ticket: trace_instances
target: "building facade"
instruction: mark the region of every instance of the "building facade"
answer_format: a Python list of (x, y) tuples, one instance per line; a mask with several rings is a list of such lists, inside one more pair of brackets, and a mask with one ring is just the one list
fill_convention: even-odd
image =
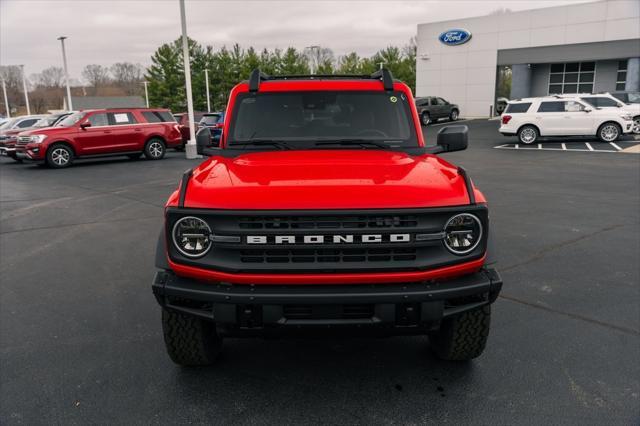
[[(451, 21), (425, 23), (418, 25), (417, 41), (416, 96), (439, 96), (461, 106), (461, 115), (468, 118), (489, 116), (495, 113), (499, 70), (506, 68), (511, 78), (510, 92), (504, 96), (511, 99), (560, 93), (579, 93), (626, 90), (640, 91), (640, 0), (605, 0), (564, 6), (498, 14)], [(456, 31), (467, 33), (466, 40), (461, 43)]]

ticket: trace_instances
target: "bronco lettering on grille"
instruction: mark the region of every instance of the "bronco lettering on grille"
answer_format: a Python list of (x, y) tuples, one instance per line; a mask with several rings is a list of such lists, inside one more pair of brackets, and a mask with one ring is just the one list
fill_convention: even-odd
[(342, 244), (365, 243), (382, 243), (386, 242), (395, 243), (406, 243), (411, 241), (411, 234), (371, 234), (359, 235), (343, 234), (341, 235), (307, 235), (303, 236), (285, 235), (280, 235), (266, 236), (262, 235), (256, 236), (246, 236), (246, 244)]

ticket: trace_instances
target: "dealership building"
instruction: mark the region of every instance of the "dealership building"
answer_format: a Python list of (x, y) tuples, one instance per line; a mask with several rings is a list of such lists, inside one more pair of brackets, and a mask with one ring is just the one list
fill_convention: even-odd
[[(640, 0), (619, 1), (608, 0), (516, 12), (508, 12), (458, 20), (418, 24), (417, 38), (416, 95), (441, 97), (460, 106), (462, 117), (488, 117), (496, 111), (496, 100), (499, 95), (511, 99), (562, 93), (581, 93), (611, 91), (638, 91), (640, 87)], [(511, 84), (507, 94), (500, 95), (496, 90), (506, 69), (506, 75), (511, 75)]]

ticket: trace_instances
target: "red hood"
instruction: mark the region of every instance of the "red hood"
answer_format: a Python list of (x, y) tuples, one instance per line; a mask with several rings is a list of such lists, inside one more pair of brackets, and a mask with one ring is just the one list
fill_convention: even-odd
[[(5, 136), (12, 136), (22, 132), (26, 130), (23, 128), (16, 128), (14, 129), (8, 129), (0, 131), (0, 135)], [(28, 130), (29, 128), (25, 129)]]
[[(415, 157), (399, 152), (372, 150), (319, 150), (315, 151), (275, 151), (244, 154), (235, 158), (212, 157), (195, 169), (188, 186), (184, 207), (231, 209), (352, 209), (437, 207), (468, 204), (469, 200), (463, 178), (458, 175), (456, 167), (433, 155)], [(175, 204), (177, 194), (173, 194), (169, 204)], [(476, 191), (478, 201), (483, 200), (482, 195)]]
[(71, 127), (59, 127), (49, 127), (35, 128), (21, 129), (20, 133), (24, 136), (39, 134), (44, 134), (49, 135), (63, 133), (68, 133)]

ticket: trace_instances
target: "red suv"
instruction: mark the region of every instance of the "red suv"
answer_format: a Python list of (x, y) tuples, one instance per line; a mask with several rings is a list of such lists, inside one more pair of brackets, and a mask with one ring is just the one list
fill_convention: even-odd
[(178, 126), (170, 111), (165, 109), (127, 108), (83, 111), (70, 115), (55, 127), (19, 133), (15, 155), (20, 159), (45, 163), (54, 168), (69, 167), (75, 158), (83, 158), (103, 156), (126, 155), (133, 159), (138, 158), (144, 153), (145, 157), (152, 160), (158, 160), (163, 158), (167, 149), (181, 145), (181, 134)]
[(198, 152), (210, 158), (186, 173), (164, 208), (165, 221), (158, 240), (153, 291), (162, 309), (162, 324), (166, 348), (172, 360), (181, 365), (213, 364), (220, 350), (223, 338), (261, 335), (326, 333), (330, 330), (388, 335), (428, 335), (434, 352), (444, 360), (467, 360), (479, 356), (485, 348), (490, 328), (491, 305), (503, 287), (490, 243), (489, 210), (484, 196), (475, 186), (465, 171), (436, 154), (467, 149), (469, 129), (463, 125), (445, 127), (439, 131), (436, 146), (426, 146), (410, 88), (383, 69), (369, 76), (266, 76), (256, 69), (248, 80), (232, 88), (221, 140), (213, 140), (209, 127), (200, 129), (196, 138)]

